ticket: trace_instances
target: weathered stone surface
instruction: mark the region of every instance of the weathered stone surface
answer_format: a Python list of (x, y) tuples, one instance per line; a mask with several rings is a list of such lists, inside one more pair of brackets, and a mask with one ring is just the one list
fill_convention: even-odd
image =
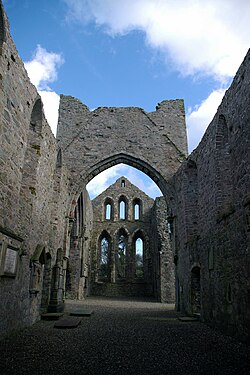
[[(11, 37), (7, 17), (0, 3), (0, 297), (1, 301), (0, 318), (0, 334), (34, 323), (49, 308), (54, 311), (62, 309), (66, 292), (69, 298), (81, 299), (90, 294), (96, 267), (90, 254), (96, 247), (90, 244), (91, 239), (101, 235), (92, 229), (93, 223), (92, 204), (85, 189), (86, 184), (100, 172), (116, 164), (125, 163), (143, 171), (157, 183), (165, 196), (154, 203), (144, 197), (147, 206), (151, 211), (144, 224), (148, 227), (148, 262), (152, 260), (152, 266), (147, 267), (151, 290), (138, 283), (137, 288), (154, 294), (161, 300), (172, 301), (173, 260), (175, 264), (177, 308), (188, 314), (200, 314), (202, 320), (244, 340), (249, 340), (250, 262), (249, 238), (250, 232), (250, 93), (249, 89), (250, 73), (250, 51), (245, 59), (197, 149), (186, 160), (187, 148), (183, 100), (162, 101), (154, 112), (148, 113), (139, 108), (98, 108), (92, 112), (77, 99), (61, 95), (58, 128), (58, 140), (54, 137), (44, 116), (41, 98), (31, 83)], [(127, 225), (129, 233), (133, 233), (139, 225), (131, 219), (131, 210)], [(106, 283), (110, 293), (117, 293), (120, 283)], [(129, 280), (126, 293), (134, 288), (134, 280)], [(112, 229), (100, 222), (107, 232)], [(117, 274), (115, 270), (110, 281), (114, 281)], [(111, 197), (117, 205), (117, 195)]]
[[(0, 75), (1, 79), (0, 92), (0, 230), (0, 258), (6, 251), (6, 247), (11, 247), (18, 252), (16, 273), (14, 277), (0, 276), (0, 297), (2, 302), (0, 312), (0, 334), (9, 330), (30, 324), (40, 317), (40, 307), (47, 305), (50, 293), (51, 275), (51, 267), (55, 264), (57, 248), (63, 247), (62, 229), (64, 231), (68, 195), (67, 190), (68, 178), (66, 169), (62, 165), (60, 173), (60, 181), (54, 181), (55, 176), (59, 173), (56, 165), (57, 149), (56, 141), (44, 116), (41, 100), (35, 88), (30, 82), (23, 64), (19, 57), (9, 32), (8, 21), (0, 3), (1, 11), (1, 27), (3, 31), (0, 43)], [(38, 259), (32, 259), (33, 255), (38, 247), (40, 252)], [(13, 242), (16, 237), (20, 240), (19, 245)], [(54, 230), (54, 224), (56, 220), (58, 231)], [(53, 192), (56, 184), (58, 192)], [(10, 309), (15, 314), (9, 314)]]
[(168, 183), (173, 174), (178, 168), (187, 155), (187, 147), (183, 101), (181, 100), (164, 101), (158, 105), (156, 112), (146, 113), (143, 109), (131, 107), (127, 108), (113, 108), (101, 107), (91, 112), (86, 106), (76, 99), (62, 95), (60, 101), (58, 129), (58, 141), (64, 156), (64, 161), (71, 174), (72, 182), (72, 193), (79, 193), (82, 189), (83, 183), (87, 183), (96, 175), (102, 171), (118, 163), (125, 163), (141, 170), (151, 177), (159, 186), (164, 194), (170, 193)]
[(164, 197), (156, 198), (151, 217), (151, 231), (150, 236), (152, 247), (152, 264), (154, 284), (155, 295), (159, 301), (171, 303), (175, 302), (175, 295), (174, 278), (175, 280), (174, 269), (173, 241), (170, 224), (168, 220), (168, 210), (165, 198)]
[(201, 142), (197, 148), (182, 165), (173, 179), (175, 190), (174, 199), (172, 203), (172, 216), (175, 230), (174, 234), (175, 242), (177, 305), (178, 309), (189, 314), (200, 311), (202, 320), (212, 325), (216, 325), (230, 334), (234, 334), (244, 340), (248, 340), (250, 333), (249, 329), (250, 285), (250, 229), (249, 225), (250, 203), (249, 195), (250, 187), (250, 94), (249, 86), (250, 78), (250, 52), (248, 52), (221, 104), (213, 120), (209, 126)]

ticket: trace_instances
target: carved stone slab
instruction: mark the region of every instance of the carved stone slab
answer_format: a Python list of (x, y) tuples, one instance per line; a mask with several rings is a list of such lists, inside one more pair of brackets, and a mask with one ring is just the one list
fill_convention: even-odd
[(75, 328), (81, 323), (81, 318), (73, 317), (66, 317), (59, 320), (54, 324), (54, 328), (66, 329)]

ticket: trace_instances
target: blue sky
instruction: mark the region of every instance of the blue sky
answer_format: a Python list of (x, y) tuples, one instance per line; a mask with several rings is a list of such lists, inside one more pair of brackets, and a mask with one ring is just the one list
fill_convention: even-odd
[[(37, 87), (43, 99), (46, 117), (55, 134), (59, 94), (71, 95), (78, 98), (91, 109), (102, 106), (137, 106), (153, 112), (158, 102), (167, 99), (183, 98), (185, 102), (186, 118), (188, 133), (189, 151), (195, 148), (213, 117), (226, 89), (230, 83), (245, 55), (250, 43), (250, 1), (245, 0), (98, 0), (5, 0), (3, 3), (10, 22), (11, 32), (19, 53), (24, 62), (31, 80)], [(153, 198), (160, 194), (151, 181), (132, 168), (120, 165), (105, 171), (89, 184), (89, 190), (92, 197), (100, 192), (123, 174)]]

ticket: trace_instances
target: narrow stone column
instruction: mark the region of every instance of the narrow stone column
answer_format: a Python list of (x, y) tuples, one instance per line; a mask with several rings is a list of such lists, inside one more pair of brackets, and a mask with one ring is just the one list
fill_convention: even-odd
[(111, 269), (110, 275), (111, 279), (111, 283), (115, 283), (116, 281), (116, 250), (117, 242), (114, 238), (110, 245), (111, 246), (110, 267), (110, 271)]
[(63, 265), (62, 250), (58, 248), (57, 255), (57, 260), (55, 266), (53, 267), (52, 274), (51, 296), (48, 308), (48, 312), (59, 312), (63, 311), (64, 307), (63, 300), (63, 285), (64, 287), (63, 279), (64, 273), (63, 269)]

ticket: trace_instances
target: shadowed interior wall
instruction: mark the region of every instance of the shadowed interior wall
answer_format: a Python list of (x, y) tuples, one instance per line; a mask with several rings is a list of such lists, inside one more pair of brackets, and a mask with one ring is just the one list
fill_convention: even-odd
[(250, 298), (250, 254), (249, 250), (250, 242), (249, 218), (250, 196), (250, 92), (249, 88), (250, 74), (250, 55), (249, 51), (243, 63), (239, 69), (216, 114), (199, 145), (182, 165), (173, 179), (175, 194), (172, 203), (173, 216), (175, 223), (175, 247), (178, 305), (182, 311), (191, 314), (195, 309), (193, 296), (195, 280), (199, 269), (200, 289), (200, 312), (202, 320), (218, 327), (245, 340), (249, 338), (249, 326), (246, 322), (249, 318)]

